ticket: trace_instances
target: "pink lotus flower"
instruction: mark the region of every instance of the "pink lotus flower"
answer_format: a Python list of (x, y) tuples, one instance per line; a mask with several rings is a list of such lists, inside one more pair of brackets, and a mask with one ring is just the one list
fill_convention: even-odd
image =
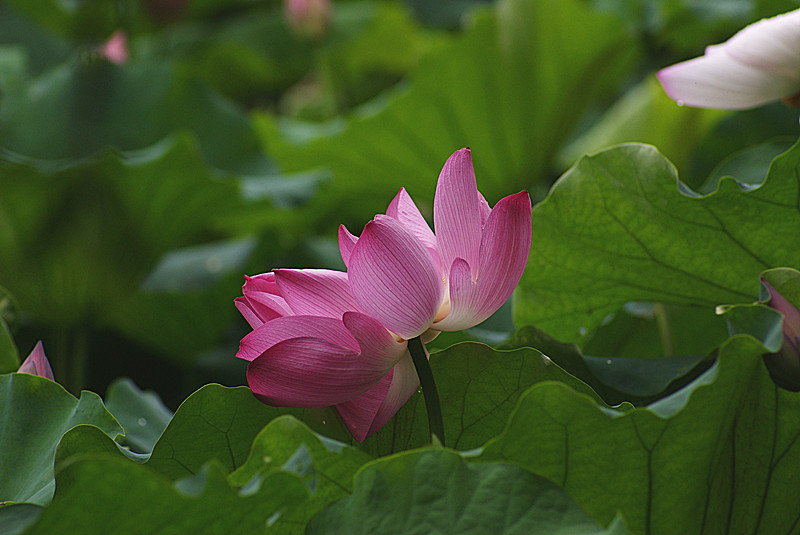
[(680, 103), (695, 107), (737, 110), (756, 107), (774, 100), (782, 99), (794, 104), (800, 89), (800, 9), (757, 22), (747, 27), (722, 44), (707, 47), (703, 56), (665, 68), (658, 73), (658, 77), (667, 94)]
[(250, 361), (247, 376), (249, 387), (259, 399), (271, 405), (302, 407), (321, 407), (334, 405), (348, 428), (357, 440), (361, 441), (384, 425), (414, 392), (419, 383), (405, 342), (397, 340), (381, 323), (360, 311), (349, 288), (346, 273), (327, 270), (276, 270), (253, 277), (248, 277), (243, 287), (243, 296), (235, 300), (235, 304), (254, 330), (242, 339), (237, 357)]
[(334, 406), (353, 435), (360, 442), (383, 426), (417, 389), (419, 382), (406, 341), (419, 336), (425, 343), (444, 330), (459, 330), (474, 326), (490, 316), (509, 298), (523, 273), (531, 245), (531, 203), (526, 191), (504, 198), (492, 209), (478, 192), (469, 149), (459, 150), (448, 159), (439, 178), (434, 203), (435, 235), (403, 188), (383, 215), (376, 216), (357, 239), (342, 226), (339, 232), (340, 250), (348, 271), (310, 270), (279, 270), (248, 278), (235, 304), (254, 330), (242, 339), (237, 356), (250, 361), (247, 380), (255, 395), (269, 404), (302, 407)]
[(18, 369), (18, 373), (25, 373), (33, 375), (37, 375), (54, 381), (54, 376), (50, 365), (44, 351), (42, 342), (40, 340), (32, 351)]
[(378, 216), (366, 226), (358, 239), (341, 226), (339, 233), (340, 248), (354, 296), (365, 312), (380, 320), (393, 332), (407, 339), (431, 329), (438, 331), (457, 331), (471, 327), (487, 319), (508, 299), (520, 280), (529, 255), (531, 240), (531, 203), (527, 191), (502, 198), (492, 210), (477, 189), (470, 149), (461, 149), (452, 155), (445, 164), (438, 181), (434, 203), (434, 235), (408, 194), (402, 188), (391, 203), (385, 216)]

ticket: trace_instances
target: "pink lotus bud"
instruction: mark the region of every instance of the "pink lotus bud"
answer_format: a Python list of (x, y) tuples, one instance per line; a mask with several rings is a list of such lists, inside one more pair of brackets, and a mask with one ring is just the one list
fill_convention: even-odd
[(126, 64), (129, 60), (129, 54), (126, 33), (122, 30), (116, 30), (100, 49), (100, 53), (110, 62), (119, 65)]
[(770, 294), (769, 306), (783, 315), (783, 344), (781, 350), (777, 353), (765, 355), (764, 360), (772, 379), (778, 386), (791, 391), (800, 391), (800, 310), (780, 294), (768, 283), (762, 279), (762, 283)]
[(314, 39), (324, 36), (327, 32), (331, 16), (331, 5), (329, 0), (284, 0), (284, 14), (289, 25), (296, 33), (303, 37)]
[(48, 360), (44, 352), (42, 341), (39, 341), (20, 367), (17, 373), (25, 373), (33, 375), (37, 375), (54, 381), (54, 376)]

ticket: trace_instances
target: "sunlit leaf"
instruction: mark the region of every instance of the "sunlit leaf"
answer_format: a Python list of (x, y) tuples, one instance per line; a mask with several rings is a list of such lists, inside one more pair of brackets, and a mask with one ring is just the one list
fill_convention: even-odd
[(515, 319), (518, 325), (534, 324), (561, 340), (576, 342), (598, 325), (603, 318), (632, 300), (700, 306), (713, 309), (717, 304), (751, 302), (758, 296), (758, 273), (773, 266), (800, 266), (800, 220), (796, 174), (800, 161), (800, 147), (796, 146), (774, 161), (765, 183), (757, 189), (742, 188), (731, 178), (723, 179), (714, 193), (702, 197), (680, 188), (674, 168), (651, 146), (628, 144), (583, 158), (559, 180), (545, 201), (534, 208), (533, 223), (536, 233), (528, 266), (517, 293)]

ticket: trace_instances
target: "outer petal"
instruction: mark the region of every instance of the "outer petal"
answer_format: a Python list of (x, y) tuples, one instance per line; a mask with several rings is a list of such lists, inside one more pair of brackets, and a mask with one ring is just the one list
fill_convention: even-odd
[(50, 365), (44, 351), (42, 342), (40, 340), (18, 369), (18, 373), (25, 373), (33, 375), (37, 375), (54, 381), (54, 376)]
[(293, 270), (288, 269), (275, 270), (275, 277), (278, 288), (294, 314), (330, 317), (340, 319), (345, 312), (359, 309), (358, 308), (349, 286), (347, 273), (338, 271), (319, 269)]
[(485, 320), (507, 300), (517, 285), (524, 271), (530, 251), (532, 231), (531, 222), (531, 205), (528, 193), (524, 191), (504, 198), (498, 202), (488, 218), (481, 244), (481, 259), (475, 276), (471, 276), (470, 268), (463, 259), (456, 259), (451, 269), (449, 283), (451, 312), (442, 320), (434, 324), (433, 329), (453, 331), (471, 327)]
[(767, 102), (794, 95), (800, 91), (800, 9), (769, 19), (762, 20), (745, 28), (725, 43), (707, 48), (704, 56), (668, 67), (659, 72), (658, 76), (666, 92), (671, 98), (691, 106), (728, 109), (741, 109), (759, 106)]
[(272, 320), (255, 329), (241, 340), (239, 349), (236, 356), (245, 360), (252, 361), (260, 356), (274, 345), (289, 339), (301, 337), (320, 339), (325, 340), (342, 348), (348, 349), (354, 352), (359, 351), (358, 343), (341, 321), (333, 318), (310, 316), (287, 316)]
[(735, 35), (725, 43), (725, 51), (737, 60), (750, 66), (783, 74), (783, 75), (800, 83), (800, 9), (771, 18), (762, 20), (748, 26)]
[(671, 66), (659, 71), (658, 77), (666, 93), (679, 103), (694, 107), (738, 110), (760, 106), (768, 102), (789, 96), (800, 91), (800, 83), (778, 73), (767, 71), (741, 63), (725, 52), (710, 54)]
[(418, 389), (419, 381), (410, 354), (406, 354), (384, 378), (374, 387), (362, 395), (343, 403), (335, 405), (337, 410), (348, 429), (359, 442), (363, 442), (367, 438), (385, 425)]
[(437, 265), (441, 268), (442, 265), (437, 246), (437, 240), (433, 232), (413, 201), (404, 188), (401, 188), (387, 209), (386, 215), (396, 219), (418, 239), (423, 246), (431, 255)]
[(279, 291), (275, 279), (275, 274), (272, 272), (268, 272), (252, 276), (245, 275), (245, 282), (242, 288), (244, 296), (255, 293), (265, 293), (279, 295)]
[(392, 334), (377, 320), (359, 312), (346, 312), (342, 319), (344, 325), (357, 342), (361, 352), (382, 356), (396, 362), (407, 350), (407, 342), (398, 342)]
[[(253, 328), (274, 318), (293, 314), (285, 300), (280, 295), (278, 287), (275, 281), (275, 274), (271, 272), (249, 277), (245, 276), (246, 281), (243, 287), (243, 291), (245, 302), (240, 301), (241, 305), (237, 303), (237, 307)], [(243, 310), (243, 304), (250, 312)]]
[(272, 405), (302, 407), (320, 407), (341, 403), (362, 394), (377, 384), (391, 368), (391, 362), (349, 349), (319, 338), (302, 337), (288, 339), (276, 344), (250, 363), (247, 373), (248, 384), (255, 395), (263, 401)]
[(239, 297), (233, 300), (236, 307), (248, 323), (254, 329), (263, 324), (264, 322), (251, 305), (246, 297)]
[(475, 270), (479, 259), (482, 227), (482, 213), (481, 198), (477, 190), (470, 149), (464, 148), (454, 153), (445, 163), (438, 180), (434, 202), (434, 223), (439, 251), (446, 272), (455, 258), (462, 258)]
[(355, 245), (358, 240), (358, 238), (349, 232), (344, 225), (340, 225), (338, 232), (338, 239), (341, 256), (346, 267), (348, 267), (350, 256)]
[(479, 204), (480, 208), (481, 218), (481, 227), (482, 229), (485, 225), (489, 215), (491, 213), (491, 209), (488, 203), (480, 192), (478, 191)]
[(361, 310), (384, 324), (389, 330), (406, 339), (417, 336), (425, 331), (432, 324), (443, 295), (443, 287), (438, 268), (418, 240), (395, 219), (385, 216), (376, 216), (375, 220), (367, 224), (351, 255), (348, 276), (352, 292)]

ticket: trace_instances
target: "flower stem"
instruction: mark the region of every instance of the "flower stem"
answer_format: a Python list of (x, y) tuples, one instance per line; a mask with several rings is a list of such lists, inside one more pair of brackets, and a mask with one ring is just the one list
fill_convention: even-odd
[(419, 378), (423, 396), (426, 406), (431, 438), (431, 442), (434, 442), (434, 436), (443, 447), (445, 440), (443, 422), (440, 403), (438, 393), (428, 359), (427, 351), (419, 337), (408, 340), (408, 347), (416, 370)]
[(662, 303), (654, 303), (654, 313), (659, 333), (662, 340), (662, 347), (664, 352), (664, 356), (671, 356), (675, 355), (675, 351), (671, 327), (667, 309)]

